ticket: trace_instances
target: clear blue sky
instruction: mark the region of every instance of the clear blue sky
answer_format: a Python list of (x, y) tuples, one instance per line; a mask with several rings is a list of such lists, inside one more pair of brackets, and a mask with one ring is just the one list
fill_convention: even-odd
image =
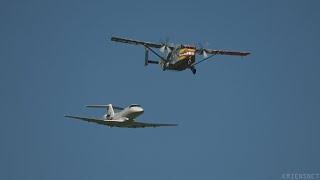
[[(21, 179), (29, 180), (40, 179), (117, 179), (121, 180), (150, 179), (160, 180), (165, 179), (257, 179), (262, 180), (281, 179), (281, 173), (320, 173), (320, 159), (320, 113), (319, 54), (320, 46), (319, 1), (209, 1), (101, 1), (87, 1), (79, 0), (61, 1), (31, 0), (27, 1), (3, 0), (0, 4), (0, 100), (1, 123), (0, 128), (0, 179), (12, 180)], [(209, 47), (215, 49), (247, 50), (253, 52), (250, 56), (243, 58), (217, 56), (215, 61), (200, 63), (196, 77), (190, 71), (178, 72), (162, 72), (157, 66), (143, 67), (144, 48), (110, 42), (109, 38), (113, 35), (157, 42), (168, 37), (175, 43), (210, 42)], [(102, 116), (104, 110), (85, 109), (84, 104), (112, 103), (121, 106), (138, 102), (146, 111), (139, 121), (180, 124), (175, 128), (127, 129), (111, 128), (64, 118), (63, 114)]]

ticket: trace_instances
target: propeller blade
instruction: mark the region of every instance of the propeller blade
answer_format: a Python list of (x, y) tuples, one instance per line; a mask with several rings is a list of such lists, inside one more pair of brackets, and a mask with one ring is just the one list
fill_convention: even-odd
[(164, 44), (159, 50), (160, 52), (164, 53), (166, 48), (166, 46)]
[(168, 47), (166, 47), (167, 52), (170, 53), (171, 51), (172, 50)]
[(166, 55), (170, 53), (171, 51), (172, 53), (172, 51), (170, 47), (174, 47), (174, 44), (172, 43), (170, 43), (170, 41), (168, 37), (163, 41), (161, 41), (161, 47), (159, 49), (160, 52), (165, 54)]
[(206, 52), (206, 50), (203, 50), (202, 56), (203, 54), (204, 58), (207, 58), (208, 56)]

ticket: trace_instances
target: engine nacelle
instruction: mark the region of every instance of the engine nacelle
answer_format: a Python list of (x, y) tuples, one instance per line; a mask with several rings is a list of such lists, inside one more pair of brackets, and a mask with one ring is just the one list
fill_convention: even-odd
[(104, 119), (108, 120), (112, 120), (112, 118), (109, 114), (105, 114), (104, 117)]

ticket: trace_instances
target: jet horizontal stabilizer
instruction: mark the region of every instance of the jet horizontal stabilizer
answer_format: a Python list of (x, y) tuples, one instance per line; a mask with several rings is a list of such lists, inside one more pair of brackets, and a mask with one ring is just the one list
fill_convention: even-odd
[[(86, 107), (91, 108), (107, 108), (110, 106), (108, 105), (86, 105)], [(123, 107), (113, 106), (112, 104), (113, 109), (121, 110), (125, 110), (124, 109)]]

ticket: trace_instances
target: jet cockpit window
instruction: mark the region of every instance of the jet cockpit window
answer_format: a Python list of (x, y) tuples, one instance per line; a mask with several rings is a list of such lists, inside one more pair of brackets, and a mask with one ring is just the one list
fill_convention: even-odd
[(134, 107), (141, 107), (141, 106), (137, 104), (133, 104), (129, 106), (129, 108)]

